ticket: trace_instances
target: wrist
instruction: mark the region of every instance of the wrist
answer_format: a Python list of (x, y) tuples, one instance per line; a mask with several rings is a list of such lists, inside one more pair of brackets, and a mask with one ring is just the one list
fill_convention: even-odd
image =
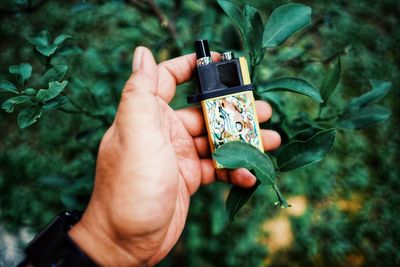
[(81, 212), (77, 211), (62, 211), (52, 221), (31, 240), (25, 249), (26, 258), (17, 266), (50, 266), (67, 267), (72, 266), (89, 267), (93, 267), (97, 266), (71, 239), (68, 235), (68, 231), (78, 222), (81, 217)]
[(81, 220), (75, 225), (71, 229), (68, 233), (69, 236), (78, 247), (91, 259), (99, 266), (130, 266), (134, 267), (139, 266), (143, 265), (137, 260), (127, 251), (120, 246), (117, 241), (112, 238), (106, 230), (101, 226), (101, 222), (97, 220), (92, 220), (88, 214), (84, 214)]

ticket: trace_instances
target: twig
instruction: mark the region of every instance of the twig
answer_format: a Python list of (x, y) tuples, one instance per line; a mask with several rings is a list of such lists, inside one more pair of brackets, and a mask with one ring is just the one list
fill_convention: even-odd
[(93, 92), (89, 87), (85, 86), (84, 85), (84, 89), (88, 91), (89, 93), (90, 98), (92, 102), (96, 108), (99, 108), (99, 103), (96, 97)]
[(293, 38), (291, 42), (294, 43), (296, 43), (310, 32), (316, 31), (320, 25), (324, 23), (324, 18), (322, 17), (320, 17), (315, 20), (314, 21), (311, 25), (302, 31)]
[(142, 10), (146, 10), (147, 7), (146, 4), (141, 1), (137, 0), (130, 0), (130, 1), (128, 0), (127, 3), (137, 7)]
[(309, 63), (316, 63), (327, 64), (329, 63), (337, 57), (342, 56), (347, 54), (351, 48), (351, 46), (347, 46), (343, 48), (326, 57), (322, 58), (314, 57), (302, 60), (300, 57), (289, 60), (283, 63), (283, 66), (294, 66), (294, 67), (298, 66), (302, 66)]
[(80, 115), (83, 114), (79, 111), (77, 110), (72, 110), (61, 107), (60, 106), (59, 110), (65, 113), (70, 114), (76, 115)]
[(142, 1), (134, 0), (130, 0), (126, 2), (131, 5), (135, 6), (143, 11), (156, 15), (160, 22), (162, 27), (166, 28), (166, 29), (171, 37), (175, 42), (176, 43), (178, 43), (179, 39), (175, 24), (167, 18), (167, 17), (160, 8), (155, 2), (154, 0), (146, 0)]
[(91, 118), (96, 119), (102, 121), (103, 125), (107, 127), (111, 124), (110, 123), (107, 118), (107, 117), (102, 115), (96, 114), (94, 114), (82, 107), (81, 105), (66, 94), (64, 93), (61, 94), (66, 97), (67, 97), (69, 101), (74, 108), (76, 108), (76, 110), (68, 110), (64, 108), (60, 108), (63, 112), (73, 114), (81, 114)]
[(160, 20), (161, 26), (165, 27), (167, 29), (171, 36), (175, 41), (178, 40), (178, 35), (174, 24), (170, 21), (167, 18), (162, 12), (162, 11), (159, 7), (155, 2), (154, 0), (147, 0), (146, 2), (150, 5), (151, 9), (158, 18)]
[(342, 115), (343, 112), (338, 112), (329, 116), (324, 117), (320, 117), (320, 116), (315, 119), (315, 121), (323, 121), (330, 120)]
[(307, 59), (303, 61), (304, 63), (321, 62), (322, 64), (326, 64), (330, 62), (336, 58), (336, 57), (345, 55), (350, 51), (351, 47), (352, 46), (348, 45), (329, 56), (324, 58), (313, 58)]

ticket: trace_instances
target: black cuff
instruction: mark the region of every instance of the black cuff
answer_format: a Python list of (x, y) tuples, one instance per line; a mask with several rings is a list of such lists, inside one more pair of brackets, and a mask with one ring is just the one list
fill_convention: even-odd
[(27, 256), (25, 260), (18, 265), (21, 267), (28, 262), (35, 267), (72, 267), (70, 266), (79, 267), (95, 267), (96, 265), (84, 252), (79, 249), (78, 245), (74, 243), (72, 239), (69, 237), (68, 232), (72, 227), (72, 226), (78, 222), (82, 214), (81, 212), (74, 211), (72, 212), (62, 212), (38, 235), (30, 242), (25, 250)]

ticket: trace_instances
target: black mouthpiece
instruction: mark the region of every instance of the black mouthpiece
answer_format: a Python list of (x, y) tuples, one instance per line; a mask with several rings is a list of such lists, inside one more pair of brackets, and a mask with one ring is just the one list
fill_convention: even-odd
[(240, 59), (234, 57), (232, 52), (227, 52), (223, 54), (222, 60), (213, 62), (207, 40), (198, 40), (194, 42), (194, 46), (197, 58), (196, 62), (197, 66), (194, 72), (198, 87), (196, 94), (188, 96), (187, 99), (188, 103), (197, 103), (212, 98), (219, 97), (231, 94), (235, 94), (240, 92), (253, 90), (253, 85), (247, 81), (243, 77), (242, 71), (246, 71), (246, 77), (249, 76), (247, 68), (247, 62), (242, 68)]
[(211, 57), (210, 48), (209, 50), (208, 41), (206, 40), (198, 40), (194, 42), (194, 46), (197, 58), (198, 59), (206, 57)]

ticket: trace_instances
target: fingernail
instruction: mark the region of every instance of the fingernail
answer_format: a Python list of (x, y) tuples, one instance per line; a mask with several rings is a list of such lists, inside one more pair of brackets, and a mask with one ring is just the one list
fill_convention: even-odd
[(137, 47), (135, 50), (132, 65), (132, 71), (134, 72), (138, 70), (141, 67), (143, 55), (143, 48), (141, 47)]

